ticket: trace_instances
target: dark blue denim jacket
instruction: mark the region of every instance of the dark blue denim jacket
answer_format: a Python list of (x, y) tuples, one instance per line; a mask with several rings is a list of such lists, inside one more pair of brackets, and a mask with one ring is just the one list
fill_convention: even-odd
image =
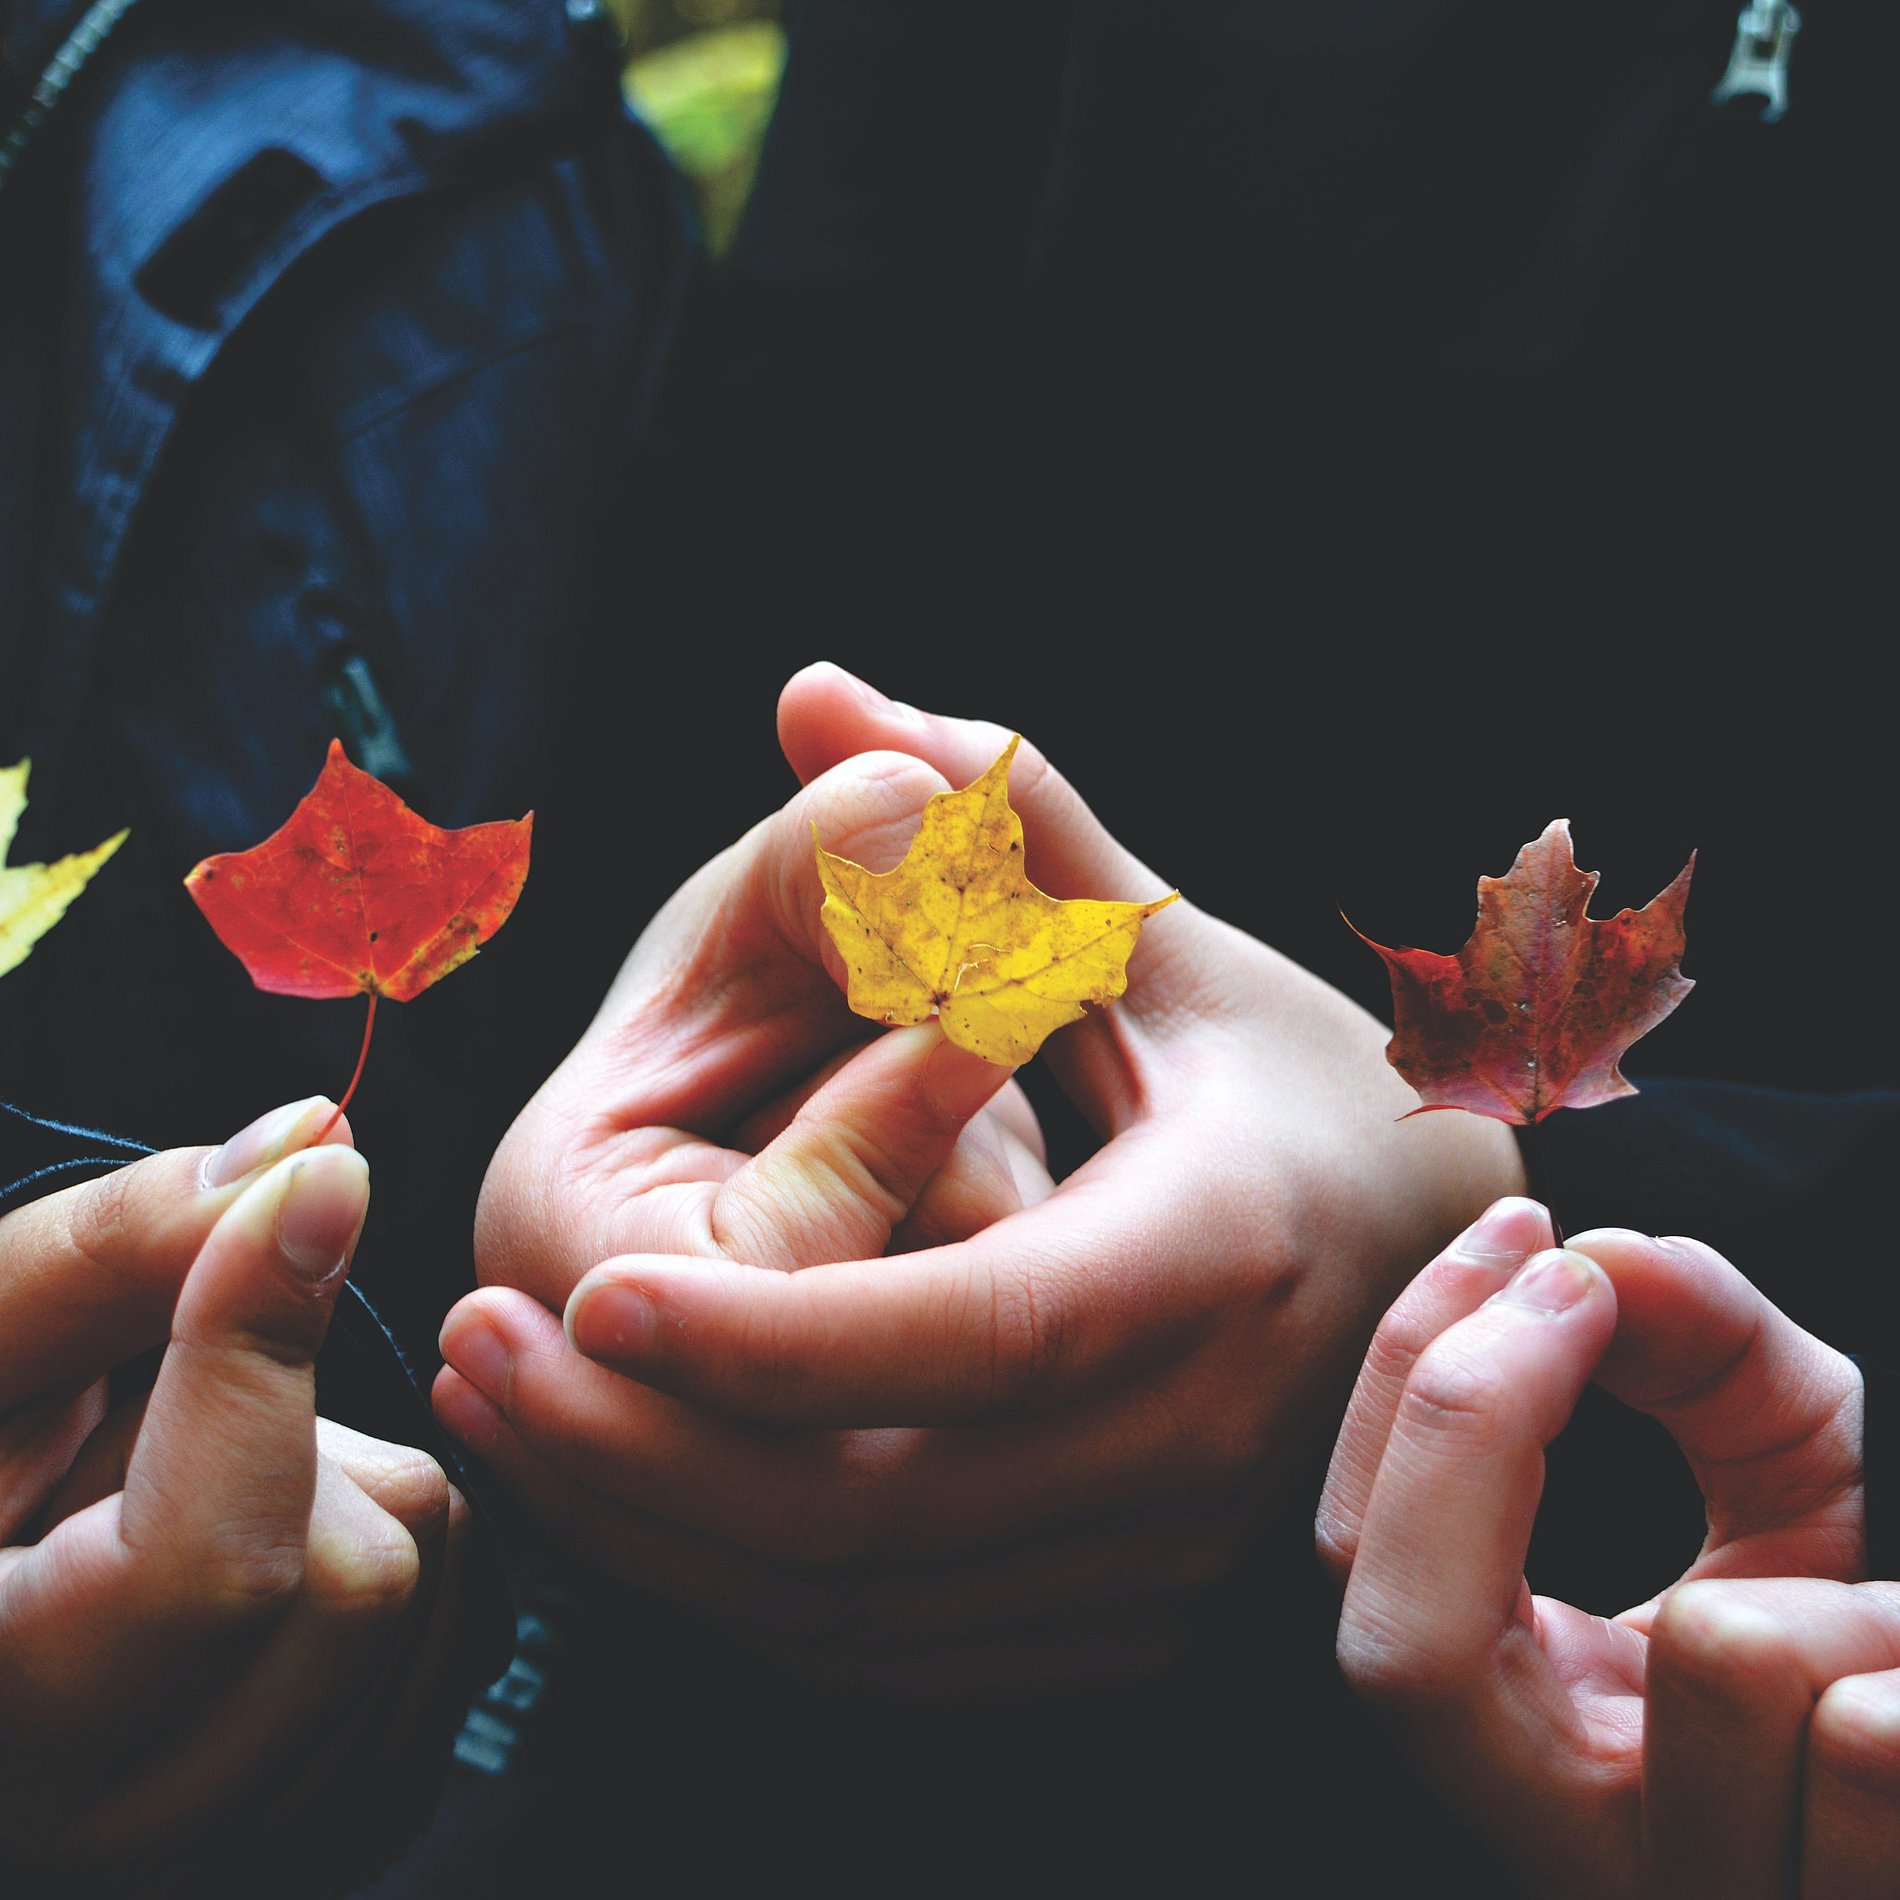
[[(531, 892), (505, 938), (379, 1035), (355, 1127), (379, 1171), (375, 1252), (408, 1255), (390, 1296), (423, 1341), (468, 1267), (466, 1230), (482, 1155), (583, 1026), (620, 950), (610, 919), (654, 893), (587, 895), (563, 871), (562, 800), (592, 753), (573, 738), (572, 656), (633, 650), (616, 532), (635, 503), (654, 400), (697, 255), (678, 179), (620, 101), (617, 53), (582, 0), (304, 0), (258, 12), (188, 0), (136, 0), (52, 101), (0, 180), (0, 757), (33, 761), (16, 862), (57, 855), (109, 813), (129, 843), (43, 945), (0, 986), (0, 1098), (160, 1145), (217, 1140), (270, 1103), (343, 1085), (361, 1026), (354, 1014), (261, 997), (206, 933), (179, 885), (198, 858), (266, 836), (310, 786), (332, 736), (440, 825), (541, 811)], [(50, 71), (83, 8), (29, 0), (7, 34), (12, 65)], [(593, 963), (565, 952), (561, 928), (582, 907), (595, 923)]]
[[(342, 1086), (360, 1018), (259, 996), (194, 915), (179, 880), (197, 857), (265, 836), (310, 785), (331, 736), (443, 825), (560, 807), (574, 745), (563, 705), (571, 655), (621, 613), (612, 530), (641, 467), (656, 393), (698, 255), (679, 180), (620, 98), (618, 47), (588, 0), (303, 0), (256, 10), (195, 0), (22, 0), (6, 19), (0, 95), (0, 760), (33, 759), (15, 862), (58, 855), (109, 810), (133, 832), (124, 854), (0, 988), (0, 1101), (0, 1210), (161, 1144), (219, 1140), (269, 1103)], [(613, 905), (600, 905), (598, 968), (561, 954), (564, 875), (558, 839), (511, 934), (379, 1040), (354, 1128), (377, 1174), (371, 1230), (318, 1372), (323, 1410), (451, 1459), (406, 1357), (426, 1373), (439, 1314), (466, 1283), (479, 1169), (510, 1116), (570, 1043), (611, 970)], [(461, 1694), (497, 1677), (510, 1654), (506, 1599), (493, 1551), (469, 1616)], [(311, 1872), (318, 1888), (362, 1862), (343, 1845)], [(388, 1816), (366, 1834), (388, 1852)]]

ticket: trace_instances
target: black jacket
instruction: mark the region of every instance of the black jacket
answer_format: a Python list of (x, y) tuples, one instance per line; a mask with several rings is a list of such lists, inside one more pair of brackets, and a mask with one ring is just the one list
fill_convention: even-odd
[[(1707, 176), (1693, 205), (1759, 204), (1719, 156), (1727, 132), (1807, 139), (1801, 178), (1841, 184), (1870, 121), (1836, 111), (1809, 140), (1802, 67), (1784, 125), (1699, 124), (1732, 24), (1713, 4), (1575, 49), (1574, 21), (1460, 7), (1206, 7), (1179, 21), (1123, 5), (1016, 8), (1000, 50), (940, 12), (800, 0), (785, 97), (734, 264), (699, 297), (642, 472), (622, 462), (684, 273), (677, 212), (605, 81), (540, 8), (441, 7), (499, 58), (456, 67), (454, 130), (398, 182), (196, 329), (198, 374), (134, 376), (172, 399), (90, 627), (69, 641), (47, 551), (93, 541), (42, 520), (73, 442), (50, 339), (93, 278), (4, 279), (10, 390), (39, 434), (35, 480), (3, 493), (0, 614), (13, 613), (0, 759), (37, 747), (25, 857), (78, 847), (133, 821), (127, 852), (0, 992), (3, 1092), (54, 1116), (164, 1141), (216, 1139), (272, 1100), (342, 1082), (355, 1050), (354, 1012), (256, 996), (175, 888), (197, 856), (260, 837), (307, 786), (333, 729), (439, 823), (537, 811), (537, 861), (518, 917), (456, 980), (384, 1022), (355, 1121), (379, 1188), (358, 1276), (426, 1367), (435, 1320), (468, 1272), (434, 1237), (465, 1231), (482, 1156), (582, 1024), (633, 929), (678, 879), (784, 795), (769, 706), (785, 671), (827, 653), (911, 699), (1011, 721), (1049, 746), (1118, 833), (1191, 894), (1383, 1009), (1378, 965), (1335, 921), (1339, 904), (1380, 939), (1454, 947), (1470, 924), (1472, 883), (1562, 810), (1616, 902), (1642, 902), (1702, 846), (1689, 927), (1697, 993), (1633, 1064), (1713, 1081), (1548, 1124), (1531, 1162), (1566, 1226), (1637, 1220), (1709, 1236), (1845, 1348), (1891, 1337), (1880, 1305), (1791, 1267), (1805, 1216), (1825, 1202), (1830, 1262), (1878, 1237), (1867, 1149), (1890, 1139), (1892, 1096), (1803, 1102), (1891, 1080), (1891, 1044), (1817, 1028), (1779, 979), (1802, 881), (1850, 892), (1886, 775), (1874, 706), (1830, 671), (1855, 568), (1858, 491), (1817, 449), (1826, 402), (1864, 356), (1778, 345), (1768, 404), (1724, 410), (1759, 310), (1729, 326), (1730, 287), (1812, 325), (1803, 274), (1706, 229), (1713, 281), (1671, 243), (1589, 250), (1592, 202), (1628, 231), (1630, 194), (1563, 189), (1615, 155), (1649, 72)], [(839, 1870), (1218, 1882), (1265, 1838), (1290, 1870), (1313, 1840), (1360, 1839), (1368, 1803), (1423, 1857), (1472, 1854), (1335, 1692), (1307, 1525), (1265, 1534), (1168, 1682), (997, 1710), (918, 1711), (804, 1689), (664, 1608), (607, 1591), (582, 1601), (525, 1823), (451, 1879), (463, 1895), (574, 1876), (607, 1851), (636, 1879), (807, 1864)], [(117, 87), (54, 114), (0, 197), (0, 243), (47, 254)], [(252, 226), (179, 208), (185, 283)], [(367, 11), (310, 9), (372, 71), (415, 36), (350, 37)], [(1560, 1544), (1550, 1585), (1589, 1598), (1608, 1539)], [(1771, 196), (1774, 247), (1821, 240), (1797, 183)], [(177, 323), (136, 288), (143, 252), (109, 277), (127, 310)], [(1585, 285), (1540, 332), (1524, 286)], [(1043, 1091), (1059, 1153), (1089, 1139)], [(1741, 512), (1767, 485), (1775, 527)], [(634, 816), (667, 784), (663, 827)]]

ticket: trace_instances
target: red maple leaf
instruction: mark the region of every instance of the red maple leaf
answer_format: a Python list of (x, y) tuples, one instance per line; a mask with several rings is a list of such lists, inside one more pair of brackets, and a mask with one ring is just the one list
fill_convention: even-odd
[(1679, 970), (1694, 853), (1670, 886), (1643, 908), (1599, 920), (1585, 914), (1599, 877), (1575, 867), (1567, 820), (1557, 819), (1521, 850), (1505, 877), (1478, 879), (1479, 916), (1471, 937), (1456, 956), (1368, 943), (1386, 962), (1392, 986), (1395, 1031), (1386, 1056), (1422, 1098), (1420, 1110), (1457, 1107), (1518, 1125), (1533, 1125), (1559, 1108), (1593, 1106), (1637, 1092), (1617, 1067), (1622, 1053), (1675, 1009), (1694, 985)]
[(360, 1081), (379, 998), (409, 1001), (472, 956), (507, 920), (526, 880), (533, 816), (445, 831), (420, 817), (382, 782), (352, 765), (335, 739), (316, 783), (277, 832), (249, 850), (206, 857), (185, 879), (186, 888), (221, 941), (241, 960), (258, 989), (315, 999), (368, 995), (369, 1013), (357, 1069), (338, 1107), (339, 1115)]

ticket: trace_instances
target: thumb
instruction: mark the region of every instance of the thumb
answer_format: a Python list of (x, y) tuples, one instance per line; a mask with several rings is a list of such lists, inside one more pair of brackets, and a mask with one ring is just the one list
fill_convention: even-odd
[(128, 1549), (173, 1551), (225, 1587), (217, 1593), (241, 1609), (254, 1598), (273, 1599), (298, 1582), (316, 1477), (315, 1361), (368, 1206), (369, 1167), (351, 1147), (324, 1146), (284, 1160), (253, 1182), (218, 1221), (186, 1280), (173, 1321), (172, 1334), (127, 1471), (121, 1533)]
[(1569, 1244), (1601, 1265), (1616, 1289), (1621, 1318), (1617, 1337), (1598, 1374), (1599, 1383), (1621, 1401), (1660, 1420), (1679, 1445), (1704, 1493), (1710, 1528), (1704, 1559), (1727, 1573), (1856, 1575), (1863, 1550), (1861, 1378), (1853, 1362), (1797, 1325), (1725, 1258), (1700, 1241), (1605, 1228), (1578, 1235)]
[(964, 1126), (1008, 1080), (1013, 1071), (954, 1046), (933, 1023), (890, 1032), (869, 1044), (806, 1102), (783, 1132), (720, 1185), (711, 1214), (721, 1253), (752, 1264), (784, 1268), (877, 1257), (956, 1145)]
[[(711, 1190), (704, 1252), (753, 1265), (788, 1270), (840, 1261), (876, 1259), (954, 1149), (966, 1124), (1008, 1081), (1011, 1071), (948, 1043), (935, 1023), (891, 1031), (871, 1043), (817, 1090), (769, 1145)], [(567, 1304), (567, 1328), (578, 1351), (610, 1363), (622, 1353), (621, 1301), (605, 1294), (621, 1277), (610, 1260), (583, 1278)]]
[[(854, 754), (879, 750), (904, 753), (927, 762), (957, 788), (971, 783), (994, 763), (1009, 740), (1010, 732), (995, 724), (931, 713), (894, 701), (832, 663), (820, 662), (798, 672), (782, 690), (778, 710), (779, 740), (788, 761), (805, 783)], [(1115, 839), (1064, 777), (1025, 738), (1011, 767), (1009, 801), (1022, 818), (1029, 843), (1027, 870), (1036, 883), (1057, 896), (1101, 896), (1143, 902), (1164, 895), (1170, 887)]]
[(119, 1719), (154, 1687), (193, 1674), (197, 1640), (283, 1615), (303, 1586), (305, 1553), (317, 1481), (314, 1362), (366, 1208), (368, 1167), (351, 1147), (327, 1144), (281, 1161), (254, 1179), (220, 1214), (185, 1278), (165, 1353), (126, 1470), (124, 1489), (70, 1516), (0, 1570), (0, 1705), (83, 1727), (105, 1706)]
[[(328, 1127), (335, 1111), (328, 1099), (316, 1097), (271, 1110), (217, 1149), (174, 1148), (28, 1203), (0, 1219), (0, 1414), (93, 1377), (164, 1340), (181, 1285), (217, 1222), (253, 1176), (285, 1155), (307, 1148)], [(351, 1141), (348, 1123), (338, 1123), (323, 1139), (342, 1146)]]

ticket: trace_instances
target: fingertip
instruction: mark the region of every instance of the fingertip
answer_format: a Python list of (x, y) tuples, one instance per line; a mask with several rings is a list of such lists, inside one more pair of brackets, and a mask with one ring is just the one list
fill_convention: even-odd
[(1546, 1315), (1559, 1315), (1593, 1302), (1606, 1302), (1614, 1312), (1615, 1294), (1613, 1285), (1601, 1266), (1587, 1255), (1567, 1247), (1546, 1249), (1532, 1256), (1493, 1298), (1494, 1303)]
[(801, 702), (809, 696), (840, 694), (871, 711), (880, 712), (893, 708), (896, 704), (870, 683), (834, 661), (821, 659), (809, 663), (793, 672), (780, 692), (780, 705)]
[(553, 1322), (549, 1309), (533, 1296), (515, 1287), (497, 1285), (478, 1288), (457, 1301), (445, 1316), (438, 1335), (438, 1349), (447, 1360), (455, 1361), (461, 1356), (461, 1340), (479, 1329), (499, 1338), (512, 1351), (536, 1345)]
[(801, 780), (808, 780), (842, 758), (880, 742), (879, 734), (890, 728), (907, 726), (918, 717), (912, 709), (892, 700), (868, 682), (831, 661), (821, 659), (798, 670), (781, 689), (775, 718), (781, 749)]
[(1600, 1264), (1634, 1253), (1639, 1254), (1653, 1253), (1659, 1248), (1667, 1249), (1667, 1243), (1637, 1231), (1613, 1226), (1602, 1226), (1569, 1237), (1566, 1244), (1572, 1248), (1598, 1259)]
[(1834, 1753), (1882, 1765), (1889, 1786), (1900, 1780), (1900, 1670), (1839, 1677), (1820, 1695), (1813, 1720), (1813, 1738)]
[(651, 1355), (658, 1333), (659, 1317), (656, 1305), (642, 1290), (616, 1277), (595, 1272), (578, 1284), (564, 1309), (563, 1326), (569, 1343), (579, 1355), (615, 1369), (642, 1363)]
[(240, 1249), (249, 1258), (273, 1257), (289, 1270), (292, 1280), (319, 1290), (342, 1274), (366, 1216), (369, 1194), (368, 1162), (352, 1147), (325, 1146), (285, 1156), (255, 1177), (219, 1219), (206, 1245), (205, 1258), (222, 1261)]
[(325, 1334), (336, 1293), (346, 1273), (368, 1208), (368, 1163), (352, 1148), (328, 1146), (285, 1157), (252, 1181), (218, 1219), (185, 1280), (171, 1326), (174, 1339), (233, 1341), (250, 1347), (268, 1339), (288, 1364), (313, 1357)]
[(487, 1451), (495, 1443), (502, 1426), (502, 1413), (480, 1390), (446, 1365), (437, 1374), (431, 1393), (432, 1406), (439, 1421), (457, 1440), (478, 1453)]
[(317, 1095), (266, 1111), (219, 1147), (207, 1153), (200, 1168), (200, 1185), (209, 1191), (223, 1189), (256, 1174), (290, 1154), (319, 1142), (350, 1141), (348, 1126), (339, 1120), (337, 1107), (328, 1097)]
[(925, 1097), (945, 1122), (960, 1128), (989, 1103), (1015, 1073), (1012, 1066), (996, 1063), (949, 1040), (935, 1024), (891, 1033), (925, 1038), (921, 1086)]
[(1452, 1244), (1449, 1250), (1463, 1260), (1489, 1265), (1521, 1265), (1530, 1255), (1549, 1245), (1553, 1230), (1547, 1208), (1526, 1196), (1507, 1195), (1492, 1203)]
[(293, 1269), (314, 1286), (323, 1287), (344, 1274), (367, 1215), (370, 1193), (370, 1175), (367, 1160), (351, 1146), (325, 1145), (291, 1156), (278, 1165), (283, 1178), (276, 1211), (276, 1238), (280, 1254)]

